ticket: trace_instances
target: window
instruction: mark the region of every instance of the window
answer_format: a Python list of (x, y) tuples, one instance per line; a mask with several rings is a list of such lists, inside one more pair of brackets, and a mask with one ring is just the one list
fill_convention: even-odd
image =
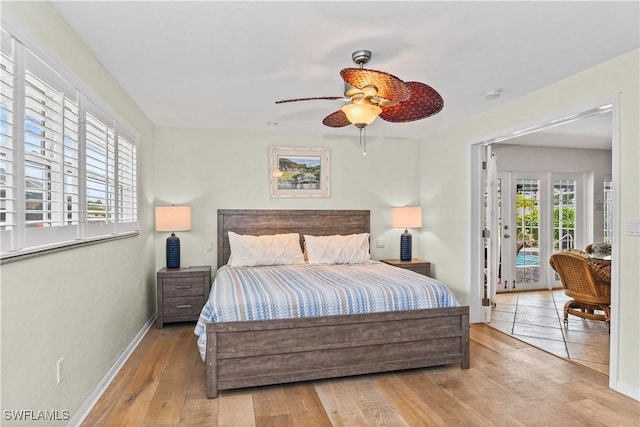
[(612, 244), (612, 220), (613, 208), (612, 185), (612, 181), (604, 181), (603, 187), (604, 219), (604, 225), (603, 242)]
[(99, 101), (88, 98), (74, 83), (19, 42), (3, 29), (2, 34), (2, 54), (0, 58), (0, 245), (2, 258), (14, 255), (91, 239), (113, 236), (137, 230), (137, 134), (110, 112)]

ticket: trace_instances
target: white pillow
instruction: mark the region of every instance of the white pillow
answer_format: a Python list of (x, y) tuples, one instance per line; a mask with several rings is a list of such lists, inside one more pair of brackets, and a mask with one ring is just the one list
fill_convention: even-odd
[(356, 264), (366, 262), (370, 260), (369, 245), (369, 233), (360, 233), (362, 234), (320, 236), (304, 235), (306, 252), (309, 264)]
[(250, 235), (242, 235), (232, 232), (228, 232), (231, 254), (227, 263), (230, 267), (271, 265), (302, 264), (305, 262), (299, 239), (299, 234), (295, 233), (256, 236)]

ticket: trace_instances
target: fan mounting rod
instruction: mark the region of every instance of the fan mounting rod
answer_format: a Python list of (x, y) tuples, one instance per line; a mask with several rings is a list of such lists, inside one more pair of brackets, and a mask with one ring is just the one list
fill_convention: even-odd
[(364, 64), (368, 63), (370, 61), (371, 57), (371, 51), (367, 50), (358, 50), (352, 53), (352, 60), (362, 68)]

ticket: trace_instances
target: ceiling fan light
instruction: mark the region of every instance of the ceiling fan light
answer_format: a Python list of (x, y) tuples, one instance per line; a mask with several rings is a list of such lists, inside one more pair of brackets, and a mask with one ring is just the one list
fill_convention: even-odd
[(345, 114), (350, 122), (355, 125), (368, 125), (373, 122), (382, 111), (382, 109), (376, 105), (363, 103), (359, 103), (357, 104), (350, 104), (346, 105), (341, 109)]

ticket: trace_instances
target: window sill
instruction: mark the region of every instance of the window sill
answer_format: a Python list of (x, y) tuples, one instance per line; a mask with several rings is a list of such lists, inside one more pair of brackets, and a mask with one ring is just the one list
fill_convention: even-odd
[(12, 253), (4, 254), (0, 260), (0, 265), (2, 265), (34, 258), (46, 255), (102, 243), (110, 241), (139, 236), (139, 231), (135, 231), (117, 235), (115, 236), (102, 237), (89, 240), (77, 241), (65, 244), (59, 244), (53, 247), (41, 248), (35, 248), (22, 251), (18, 253)]

